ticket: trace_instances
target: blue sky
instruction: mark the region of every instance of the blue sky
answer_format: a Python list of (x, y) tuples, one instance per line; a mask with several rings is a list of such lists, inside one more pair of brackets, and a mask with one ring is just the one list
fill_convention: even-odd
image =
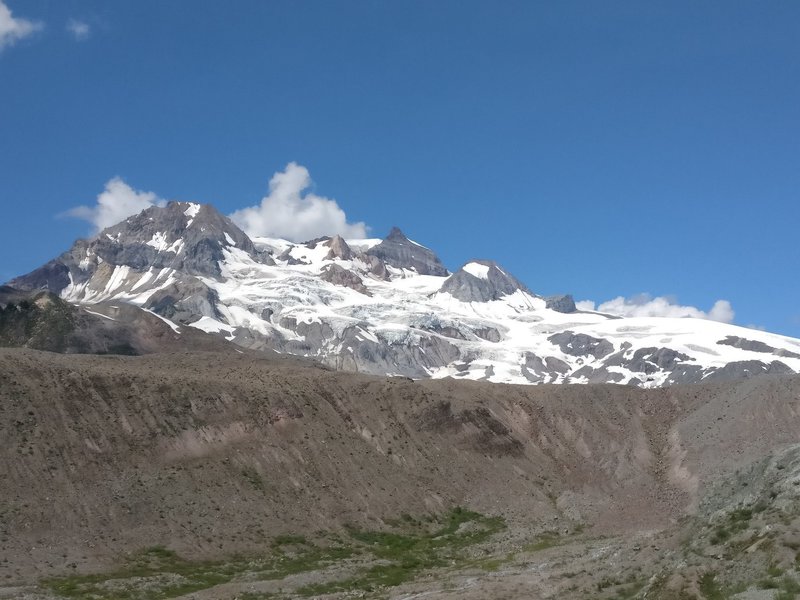
[(643, 293), (707, 311), (721, 298), (731, 303), (737, 323), (800, 337), (800, 243), (800, 2), (610, 2), (380, 2), (156, 1), (2, 0), (0, 7), (0, 280), (27, 272), (63, 251), (92, 228), (85, 221), (57, 216), (78, 205), (92, 206), (112, 177), (162, 198), (210, 202), (226, 213), (261, 203), (273, 175), (293, 161), (309, 170), (313, 194), (336, 201), (350, 223), (364, 222), (376, 237), (398, 224), (410, 237), (435, 249), (451, 270), (472, 257), (493, 258), (541, 294), (564, 292), (599, 303), (621, 296), (641, 306)]

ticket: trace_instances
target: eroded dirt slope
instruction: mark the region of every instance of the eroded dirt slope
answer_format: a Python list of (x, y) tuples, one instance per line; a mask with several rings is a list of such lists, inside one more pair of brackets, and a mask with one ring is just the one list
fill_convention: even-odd
[(22, 583), (57, 574), (108, 569), (143, 548), (165, 546), (192, 560), (260, 552), (278, 536), (334, 531), (348, 524), (377, 531), (402, 515), (444, 514), (456, 506), (506, 518), (508, 544), (519, 531), (567, 534), (582, 530), (598, 535), (637, 535), (674, 526), (680, 519), (701, 510), (707, 491), (746, 467), (797, 441), (800, 424), (800, 379), (772, 377), (725, 384), (646, 390), (616, 386), (510, 386), (445, 380), (417, 382), (333, 372), (297, 361), (243, 354), (189, 353), (137, 357), (61, 355), (25, 350), (0, 350), (0, 579)]

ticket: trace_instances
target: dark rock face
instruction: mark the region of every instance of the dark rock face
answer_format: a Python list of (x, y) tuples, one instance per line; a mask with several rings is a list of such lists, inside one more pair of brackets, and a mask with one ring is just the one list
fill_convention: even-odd
[(377, 278), (385, 281), (389, 281), (389, 274), (383, 261), (376, 256), (368, 255), (365, 254), (361, 256), (368, 263), (369, 273)]
[(496, 328), (492, 327), (484, 327), (486, 328), (474, 329), (473, 332), (476, 336), (480, 338), (490, 342), (497, 343), (501, 341), (502, 337), (500, 333)]
[(355, 273), (344, 268), (337, 264), (329, 264), (324, 267), (319, 275), (321, 279), (335, 285), (346, 287), (371, 297), (371, 294), (365, 286), (361, 277)]
[(466, 339), (465, 335), (456, 327), (437, 324), (432, 325), (427, 325), (420, 328), (423, 330), (432, 332), (450, 338), (464, 340)]
[(302, 322), (296, 325), (296, 332), (305, 337), (306, 342), (311, 347), (319, 348), (326, 342), (335, 338), (335, 332), (327, 323), (317, 322), (308, 323)]
[(323, 361), (338, 370), (354, 371), (373, 374), (400, 374), (414, 378), (425, 378), (429, 376), (428, 369), (444, 366), (458, 359), (460, 353), (458, 348), (442, 337), (426, 336), (418, 340), (388, 343), (384, 340), (374, 341), (364, 338), (362, 328), (354, 326), (346, 328), (340, 337), (341, 353), (328, 356)]
[(792, 374), (795, 372), (785, 364), (779, 361), (774, 361), (767, 363), (760, 361), (739, 361), (730, 363), (721, 368), (713, 370), (702, 380), (707, 381), (731, 381), (737, 379), (749, 378), (757, 375), (788, 374)]
[(379, 258), (386, 264), (398, 268), (414, 269), (420, 274), (425, 275), (446, 276), (448, 272), (434, 252), (409, 240), (398, 227), (394, 227), (386, 238), (379, 244), (369, 249), (366, 254)]
[(138, 270), (169, 267), (191, 275), (219, 277), (218, 262), (223, 259), (223, 249), (235, 247), (252, 256), (259, 255), (248, 236), (212, 206), (203, 204), (193, 216), (189, 203), (173, 202), (164, 207), (152, 207), (100, 233), (96, 239), (96, 254), (111, 264), (130, 266)]
[(665, 382), (666, 385), (670, 385), (692, 383), (698, 383), (703, 380), (704, 371), (700, 365), (688, 364), (682, 364), (675, 367), (670, 373)]
[(800, 358), (800, 354), (782, 349), (777, 349), (762, 342), (754, 340), (750, 340), (736, 336), (728, 336), (724, 339), (716, 342), (720, 345), (726, 345), (745, 350), (762, 353), (771, 353), (779, 356), (783, 356), (791, 358)]
[(598, 359), (612, 353), (614, 349), (613, 345), (608, 340), (595, 338), (584, 334), (576, 334), (570, 331), (559, 333), (548, 337), (549, 341), (560, 348), (563, 353), (575, 356), (591, 356)]
[(633, 371), (645, 373), (655, 371), (656, 368), (664, 370), (672, 370), (676, 367), (678, 363), (693, 360), (688, 356), (668, 348), (663, 347), (661, 348), (649, 347), (636, 350), (631, 360), (626, 363), (622, 363), (628, 368)]
[(151, 268), (155, 269), (172, 268), (185, 274), (219, 278), (220, 274), (218, 262), (223, 259), (223, 249), (235, 247), (267, 264), (274, 264), (267, 254), (259, 253), (245, 233), (210, 205), (196, 205), (180, 202), (173, 202), (164, 207), (152, 207), (115, 225), (104, 230), (90, 240), (78, 240), (68, 252), (33, 272), (12, 280), (11, 285), (23, 290), (45, 289), (58, 294), (70, 284), (70, 277), (75, 284), (87, 282), (101, 266), (126, 266), (142, 274)]
[[(485, 302), (497, 300), (521, 290), (529, 294), (533, 295), (520, 281), (508, 274), (492, 261), (482, 260), (476, 260), (468, 263), (458, 271), (449, 277), (440, 288), (440, 292), (446, 293), (463, 302)], [(470, 272), (470, 265), (476, 265), (480, 268), (485, 269), (486, 277), (480, 277)]]
[(527, 352), (525, 355), (525, 361), (521, 367), (522, 372), (526, 379), (533, 383), (541, 383), (551, 381), (560, 375), (566, 375), (570, 369), (569, 365), (563, 361), (554, 357), (547, 357), (543, 359), (533, 353)]
[(291, 266), (300, 265), (307, 265), (311, 263), (301, 260), (296, 258), (291, 255), (291, 248), (288, 248), (278, 256), (277, 259), (286, 263)]
[(612, 372), (602, 366), (596, 368), (588, 365), (585, 365), (570, 374), (570, 380), (574, 379), (581, 380), (585, 378), (587, 383), (621, 383), (625, 377), (621, 374), (616, 372)]
[(147, 304), (148, 308), (154, 312), (176, 322), (190, 323), (203, 316), (207, 316), (217, 319), (222, 318), (216, 306), (220, 299), (215, 292), (199, 280), (192, 278), (184, 278), (178, 282), (158, 291), (151, 296)]
[(188, 328), (180, 335), (176, 334), (167, 323), (150, 313), (132, 305), (121, 303), (101, 303), (93, 305), (90, 310), (71, 304), (52, 293), (44, 291), (27, 293), (16, 291), (12, 300), (6, 291), (4, 295), (9, 301), (0, 308), (0, 347), (21, 347), (70, 354), (101, 354), (136, 355), (167, 351), (213, 349), (234, 352), (222, 339)]
[(58, 293), (69, 284), (69, 275), (70, 269), (62, 262), (57, 259), (50, 262), (28, 274), (15, 279), (10, 282), (16, 288), (29, 291), (36, 290), (45, 290), (54, 293)]
[(546, 308), (563, 313), (571, 313), (576, 312), (577, 309), (572, 295), (553, 295), (545, 298), (546, 304)]
[(353, 252), (346, 242), (340, 235), (335, 235), (328, 243), (330, 250), (326, 258), (332, 260), (337, 258), (343, 260), (351, 260), (353, 256)]

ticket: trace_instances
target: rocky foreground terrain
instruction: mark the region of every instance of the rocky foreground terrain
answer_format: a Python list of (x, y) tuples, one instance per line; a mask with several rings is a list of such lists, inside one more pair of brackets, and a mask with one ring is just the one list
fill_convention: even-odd
[(298, 358), (238, 350), (163, 353), (140, 356), (56, 354), (24, 349), (1, 349), (0, 368), (0, 599), (100, 599), (415, 598), (795, 598), (800, 587), (797, 568), (800, 548), (800, 377), (777, 376), (653, 389), (614, 385), (517, 386), (445, 379), (416, 381), (333, 371)]

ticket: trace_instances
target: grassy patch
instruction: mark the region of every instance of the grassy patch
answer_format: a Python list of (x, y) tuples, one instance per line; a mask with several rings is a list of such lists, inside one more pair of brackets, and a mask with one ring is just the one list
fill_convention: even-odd
[(384, 562), (361, 570), (351, 578), (306, 586), (297, 590), (301, 595), (310, 596), (343, 591), (369, 591), (396, 586), (413, 579), (423, 571), (452, 564), (464, 564), (469, 561), (461, 552), (466, 548), (484, 541), (505, 528), (505, 523), (502, 518), (486, 516), (457, 507), (442, 519), (427, 523), (406, 521), (413, 529), (400, 532), (381, 532), (350, 529), (349, 533), (352, 539), (362, 544), (369, 553)]
[[(358, 555), (369, 565), (362, 567), (350, 578), (306, 586), (296, 591), (301, 595), (310, 596), (340, 591), (360, 590), (368, 591), (395, 586), (412, 579), (425, 570), (452, 564), (466, 564), (467, 558), (463, 551), (468, 547), (486, 540), (505, 527), (504, 519), (488, 517), (459, 507), (438, 518), (416, 520), (408, 517), (397, 520), (393, 531), (366, 531), (350, 527), (347, 537), (325, 536), (322, 542), (313, 542), (301, 536), (279, 536), (272, 541), (270, 553), (259, 557), (235, 557), (222, 561), (188, 561), (169, 549), (159, 546), (148, 548), (133, 557), (124, 567), (109, 573), (60, 577), (43, 581), (42, 585), (62, 597), (77, 600), (165, 600), (223, 584), (245, 575), (251, 580), (281, 580), (289, 575), (320, 570)], [(269, 594), (257, 594), (253, 598), (268, 598)], [(489, 562), (485, 561), (483, 567), (491, 569)]]
[(732, 537), (739, 533), (748, 529), (753, 515), (753, 510), (746, 508), (741, 508), (735, 510), (728, 514), (726, 521), (716, 527), (709, 541), (715, 545), (724, 544)]
[(536, 540), (529, 543), (523, 547), (523, 551), (530, 552), (534, 552), (539, 551), (560, 545), (561, 541), (556, 533), (549, 532), (544, 532), (538, 536)]
[(644, 586), (646, 583), (646, 581), (635, 581), (628, 585), (620, 587), (616, 593), (616, 600), (627, 600), (635, 597), (638, 593)]
[(237, 576), (246, 573), (251, 574), (261, 580), (282, 579), (288, 575), (320, 569), (331, 563), (348, 558), (353, 555), (354, 549), (343, 547), (319, 547), (308, 544), (295, 553), (288, 554), (283, 551), (284, 544), (279, 544), (271, 555), (258, 558), (234, 558), (224, 561), (190, 561), (183, 559), (172, 551), (162, 547), (148, 548), (135, 557), (126, 567), (109, 573), (86, 575), (76, 575), (46, 580), (42, 584), (62, 597), (83, 600), (165, 600), (230, 582)]
[(781, 580), (778, 587), (779, 591), (775, 596), (775, 600), (794, 600), (800, 593), (800, 583), (792, 577), (786, 574)]
[(700, 579), (699, 584), (699, 588), (706, 600), (724, 600), (727, 596), (717, 581), (715, 573), (705, 573)]
[(67, 598), (102, 600), (156, 600), (172, 598), (218, 585), (230, 581), (237, 570), (232, 563), (208, 562), (190, 562), (181, 558), (172, 551), (160, 546), (155, 546), (144, 550), (134, 557), (125, 568), (110, 573), (89, 575), (77, 575), (47, 580), (43, 584), (56, 593)]
[(241, 473), (243, 477), (255, 490), (260, 491), (265, 491), (265, 486), (263, 480), (257, 470), (253, 467), (247, 466), (242, 469)]

